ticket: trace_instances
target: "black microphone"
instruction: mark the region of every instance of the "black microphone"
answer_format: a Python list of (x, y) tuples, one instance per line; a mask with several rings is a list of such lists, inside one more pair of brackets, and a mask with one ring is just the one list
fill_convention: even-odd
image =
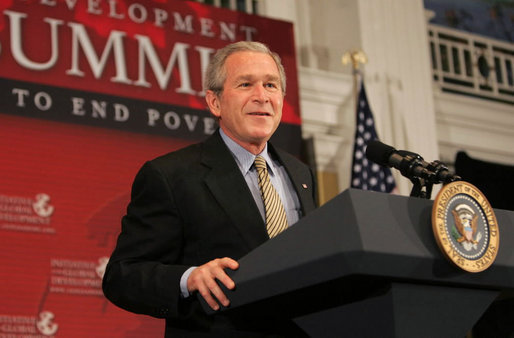
[(383, 166), (393, 167), (399, 170), (402, 175), (410, 179), (415, 178), (421, 178), (431, 183), (449, 183), (462, 179), (449, 171), (445, 164), (439, 161), (435, 161), (430, 163), (426, 162), (419, 154), (404, 150), (398, 150), (377, 140), (373, 140), (367, 143), (366, 153), (366, 157), (373, 162)]

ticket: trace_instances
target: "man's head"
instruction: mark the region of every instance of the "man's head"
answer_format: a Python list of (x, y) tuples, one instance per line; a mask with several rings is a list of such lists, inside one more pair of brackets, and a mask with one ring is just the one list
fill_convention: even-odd
[(205, 90), (205, 91), (210, 90), (219, 95), (223, 89), (223, 86), (226, 79), (226, 74), (225, 63), (227, 58), (232, 54), (238, 52), (250, 51), (264, 53), (270, 55), (277, 65), (280, 75), (280, 82), (283, 94), (285, 95), (286, 91), (286, 77), (284, 68), (279, 55), (273, 52), (263, 43), (251, 41), (240, 41), (228, 45), (217, 51), (210, 61), (210, 62), (206, 71), (203, 85)]
[(207, 104), (213, 115), (217, 117), (221, 128), (230, 138), (255, 155), (261, 151), (278, 126), (281, 118), (285, 88), (285, 75), (278, 55), (274, 54), (263, 44), (255, 42), (239, 42), (220, 49), (213, 58), (207, 70), (205, 84)]

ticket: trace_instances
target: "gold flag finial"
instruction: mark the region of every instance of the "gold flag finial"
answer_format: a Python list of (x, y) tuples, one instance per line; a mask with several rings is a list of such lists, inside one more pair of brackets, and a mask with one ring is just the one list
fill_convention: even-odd
[(348, 51), (344, 53), (341, 60), (343, 65), (347, 65), (347, 64), (351, 63), (354, 71), (358, 71), (361, 64), (366, 64), (367, 62), (367, 57), (365, 53), (361, 50), (351, 50), (353, 51)]
[(359, 91), (358, 88), (359, 82), (359, 78), (362, 77), (362, 73), (359, 68), (361, 64), (367, 64), (367, 57), (365, 53), (361, 50), (352, 50), (344, 53), (341, 60), (343, 65), (352, 64), (353, 86), (353, 94), (355, 99), (355, 103), (357, 107)]

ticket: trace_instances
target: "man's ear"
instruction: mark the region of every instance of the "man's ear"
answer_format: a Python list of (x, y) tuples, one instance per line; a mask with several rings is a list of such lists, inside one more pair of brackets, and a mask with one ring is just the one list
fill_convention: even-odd
[(218, 95), (217, 95), (211, 90), (207, 90), (206, 93), (206, 102), (212, 114), (216, 117), (220, 117), (220, 101)]

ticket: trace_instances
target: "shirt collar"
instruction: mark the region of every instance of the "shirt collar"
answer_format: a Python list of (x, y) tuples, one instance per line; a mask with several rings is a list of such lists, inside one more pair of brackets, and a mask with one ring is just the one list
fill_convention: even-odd
[[(249, 171), (254, 163), (256, 156), (245, 149), (224, 133), (220, 127), (220, 134), (224, 142), (227, 146), (231, 152), (237, 163), (241, 171), (245, 175)], [(266, 143), (265, 147), (262, 152), (258, 155), (262, 156), (266, 160), (269, 170), (272, 175), (275, 169), (274, 164), (269, 155), (268, 150), (268, 144)]]

